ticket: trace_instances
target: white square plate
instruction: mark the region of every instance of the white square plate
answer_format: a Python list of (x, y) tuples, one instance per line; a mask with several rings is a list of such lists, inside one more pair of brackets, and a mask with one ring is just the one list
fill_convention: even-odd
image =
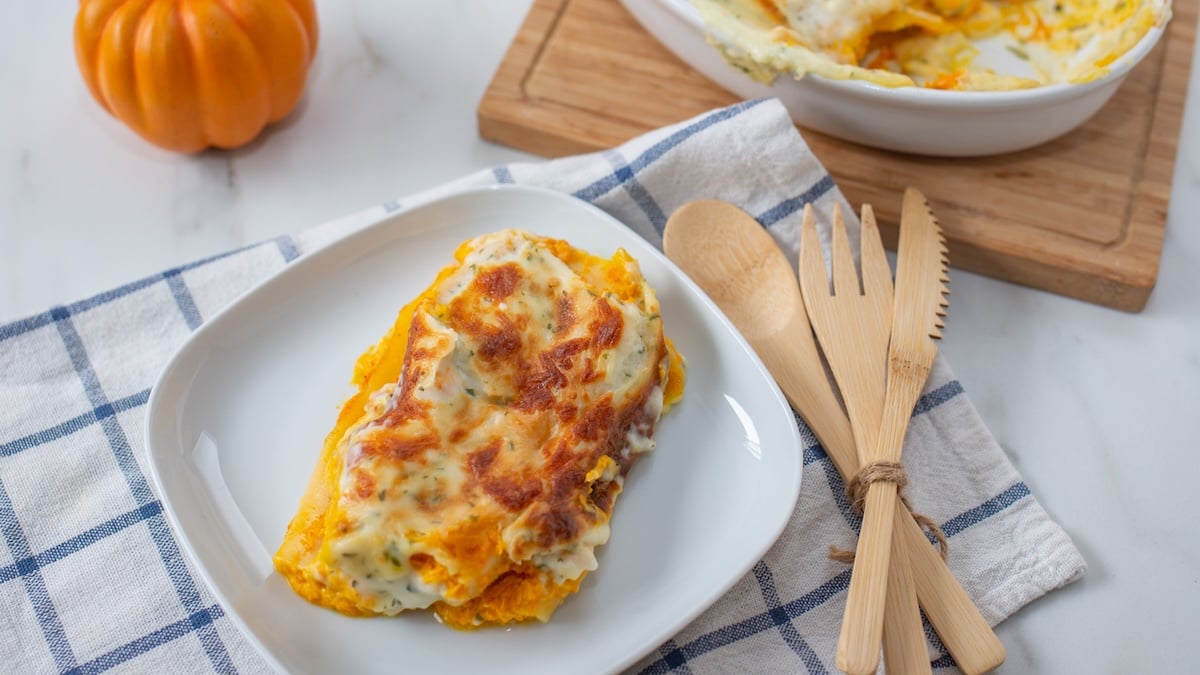
[[(609, 215), (573, 197), (540, 189), (508, 187), (466, 191), (408, 208), (299, 259), (203, 325), (169, 363), (150, 396), (147, 429), (151, 470), (176, 533), (231, 617), (275, 666), (292, 672), (479, 672), (560, 673), (613, 671), (628, 666), (674, 634), (730, 588), (769, 548), (789, 519), (800, 489), (801, 443), (791, 410), (751, 349), (707, 297), (657, 250)], [(353, 619), (305, 602), (273, 571), (270, 556), (280, 542), (341, 403), (352, 391), (348, 383), (355, 358), (391, 326), (398, 309), (430, 283), (461, 241), (483, 233), (514, 227), (557, 238), (605, 257), (621, 246), (635, 256), (660, 298), (665, 329), (689, 362), (685, 399), (662, 419), (656, 435), (657, 449), (635, 465), (614, 511), (611, 541), (597, 552), (601, 566), (547, 623), (461, 633), (437, 623), (430, 612), (415, 611), (393, 618)]]

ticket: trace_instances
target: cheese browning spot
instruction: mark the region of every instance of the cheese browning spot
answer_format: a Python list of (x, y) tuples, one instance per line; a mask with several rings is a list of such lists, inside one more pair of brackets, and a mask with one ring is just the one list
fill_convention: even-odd
[(502, 300), (513, 293), (522, 275), (520, 267), (515, 263), (509, 263), (500, 266), (486, 269), (480, 272), (472, 283), (487, 297), (494, 301)]

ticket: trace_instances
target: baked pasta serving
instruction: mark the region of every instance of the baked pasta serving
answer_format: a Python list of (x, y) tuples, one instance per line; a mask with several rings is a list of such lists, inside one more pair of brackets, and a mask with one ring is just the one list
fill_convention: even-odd
[(273, 562), (302, 598), (349, 615), (393, 615), (408, 609), (431, 608), (442, 621), (460, 629), (548, 618), (597, 564), (595, 549), (609, 539), (609, 517), (634, 459), (654, 448), (653, 433), (662, 412), (683, 396), (684, 362), (664, 335), (658, 301), (635, 260), (622, 249), (606, 260), (554, 239), (508, 229), (464, 242), (430, 287), (404, 307), (389, 332), (357, 360), (352, 378), (357, 392), (345, 402)]

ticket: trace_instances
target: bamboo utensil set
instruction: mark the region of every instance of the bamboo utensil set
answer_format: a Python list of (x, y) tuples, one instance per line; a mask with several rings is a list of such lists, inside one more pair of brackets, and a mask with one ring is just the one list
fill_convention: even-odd
[[(895, 289), (870, 207), (863, 207), (860, 282), (840, 212), (835, 214), (832, 247), (832, 291), (818, 242), (811, 207), (806, 207), (802, 232), (798, 285), (789, 262), (768, 233), (749, 215), (727, 202), (705, 200), (683, 205), (671, 217), (664, 232), (663, 249), (721, 308), (752, 345), (795, 409), (802, 415), (847, 483), (863, 497), (863, 520), (837, 655), (838, 666), (853, 675), (875, 672), (882, 643), (888, 673), (930, 672), (918, 604), (961, 669), (968, 674), (990, 671), (1004, 661), (1004, 648), (917, 523), (898, 492), (904, 476), (898, 461), (908, 420), (933, 363), (945, 306), (946, 263), (944, 241), (921, 193), (910, 188), (904, 195)], [(820, 353), (824, 352), (850, 417), (843, 411), (826, 376)]]

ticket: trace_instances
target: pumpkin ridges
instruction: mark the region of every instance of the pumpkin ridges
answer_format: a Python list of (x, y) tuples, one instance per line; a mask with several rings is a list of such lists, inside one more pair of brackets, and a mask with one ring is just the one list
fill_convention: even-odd
[(133, 53), (136, 66), (138, 98), (143, 112), (142, 123), (133, 127), (139, 134), (158, 145), (180, 152), (196, 152), (207, 146), (208, 140), (201, 125), (194, 71), (190, 50), (176, 48), (179, 43), (188, 39), (176, 8), (177, 0), (155, 0), (143, 13), (139, 29), (138, 43)]
[(313, 0), (286, 0), (287, 3), (298, 16), (305, 29), (306, 36), (308, 40), (308, 49), (307, 53), (309, 64), (315, 56), (319, 40), (319, 25), (316, 8)]
[(286, 2), (262, 3), (243, 0), (217, 0), (243, 30), (255, 47), (255, 53), (264, 69), (270, 86), (270, 109), (267, 121), (274, 122), (290, 113), (302, 94), (306, 83), (309, 61), (306, 29), (299, 17)]
[[(319, 40), (319, 27), (316, 8), (313, 0), (285, 0), (285, 4), (290, 9), (297, 24), (302, 29), (301, 34), (304, 40), (307, 65), (301, 75), (301, 81), (295, 97), (297, 103), (303, 92), (307, 82), (309, 68), (314, 60)], [(276, 121), (284, 117), (291, 112), (289, 108), (271, 121)]]
[(205, 134), (212, 145), (229, 148), (244, 144), (256, 136), (268, 121), (270, 110), (269, 81), (253, 44), (221, 4), (215, 0), (196, 0), (180, 5), (179, 12), (189, 37), (195, 69), (201, 121)]
[(106, 106), (112, 114), (136, 130), (143, 123), (143, 113), (137, 93), (135, 58), (136, 38), (144, 9), (154, 0), (131, 0), (116, 7), (106, 23), (100, 39), (96, 69), (98, 76), (97, 83)]
[(127, 0), (81, 0), (74, 28), (74, 44), (77, 63), (92, 96), (111, 114), (112, 110), (103, 93), (99, 83), (97, 66), (102, 36), (116, 8)]

